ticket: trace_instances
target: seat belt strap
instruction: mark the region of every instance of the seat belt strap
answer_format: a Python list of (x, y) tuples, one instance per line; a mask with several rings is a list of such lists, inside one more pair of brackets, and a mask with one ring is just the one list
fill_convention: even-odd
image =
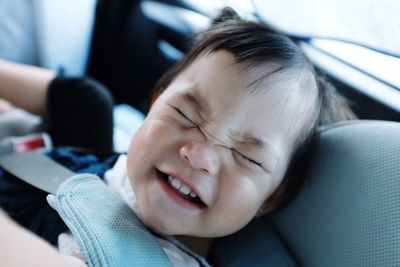
[(40, 152), (30, 151), (32, 152), (16, 153), (8, 154), (0, 157), (0, 166), (18, 178), (40, 189), (52, 194), (55, 194), (59, 185), (75, 174), (75, 173), (64, 167)]

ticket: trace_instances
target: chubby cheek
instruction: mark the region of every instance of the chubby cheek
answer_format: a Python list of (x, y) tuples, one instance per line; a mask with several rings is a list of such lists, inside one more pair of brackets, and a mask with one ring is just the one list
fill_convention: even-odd
[(131, 141), (128, 151), (128, 157), (127, 166), (128, 176), (134, 191), (137, 197), (149, 195), (148, 188), (153, 179), (147, 179), (151, 176), (154, 176), (154, 168), (157, 164), (172, 156), (175, 144), (180, 135), (177, 129), (167, 121), (156, 119), (146, 119)]
[(128, 149), (127, 158), (127, 171), (129, 179), (132, 182), (130, 183), (134, 182), (135, 178), (140, 170), (137, 166), (140, 165), (137, 163), (141, 161), (140, 157), (143, 152), (140, 151), (146, 151), (148, 146), (144, 143), (141, 142), (141, 140), (146, 140), (143, 125), (137, 132), (131, 141), (131, 142)]
[(143, 171), (151, 166), (154, 167), (155, 161), (161, 156), (165, 155), (165, 152), (171, 140), (169, 140), (169, 136), (174, 136), (174, 134), (168, 133), (171, 131), (164, 122), (157, 120), (145, 120), (145, 121), (133, 138), (130, 144), (128, 151), (128, 174), (131, 179), (135, 176), (133, 175)]
[(152, 191), (154, 187), (155, 180), (150, 178), (155, 175), (154, 168), (157, 162), (165, 155), (166, 144), (165, 135), (163, 133), (165, 128), (162, 123), (150, 120), (146, 120), (133, 138), (128, 149), (127, 164), (127, 169), (128, 177), (137, 200), (137, 204), (139, 209), (139, 215), (144, 222), (150, 220), (146, 217), (151, 217), (151, 208), (155, 200), (148, 197), (156, 195)]
[(269, 186), (269, 182), (257, 183), (249, 177), (238, 177), (238, 179), (234, 181), (228, 178), (226, 182), (221, 185), (218, 200), (212, 210), (210, 210), (209, 219), (209, 229), (213, 229), (213, 233), (209, 235), (219, 236), (223, 236), (231, 234), (239, 230), (252, 220), (261, 206), (264, 202)]

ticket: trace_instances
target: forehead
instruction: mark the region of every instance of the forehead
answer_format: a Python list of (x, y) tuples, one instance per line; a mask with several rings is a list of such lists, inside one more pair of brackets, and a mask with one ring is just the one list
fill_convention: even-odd
[(277, 74), (273, 75), (264, 79), (259, 79), (277, 69), (272, 63), (246, 69), (237, 63), (230, 53), (223, 51), (213, 53), (204, 55), (199, 57), (176, 78), (168, 89), (169, 93), (178, 97), (182, 101), (194, 106), (201, 111), (210, 125), (216, 125), (218, 131), (227, 131), (231, 134), (235, 133), (259, 137), (279, 145), (288, 142), (290, 125), (294, 119), (294, 115), (299, 104), (298, 91), (291, 87), (297, 86), (297, 81), (289, 81)]

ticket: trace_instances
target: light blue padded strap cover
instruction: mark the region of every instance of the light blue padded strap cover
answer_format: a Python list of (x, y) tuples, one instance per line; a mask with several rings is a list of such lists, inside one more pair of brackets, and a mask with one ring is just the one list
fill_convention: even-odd
[(47, 198), (50, 205), (56, 210), (67, 225), (77, 240), (81, 251), (89, 266), (97, 267), (154, 266), (172, 266), (167, 256), (161, 247), (158, 241), (148, 230), (134, 213), (122, 200), (109, 190), (105, 183), (96, 176), (91, 174), (78, 174), (65, 181), (58, 189), (56, 196), (50, 194)]

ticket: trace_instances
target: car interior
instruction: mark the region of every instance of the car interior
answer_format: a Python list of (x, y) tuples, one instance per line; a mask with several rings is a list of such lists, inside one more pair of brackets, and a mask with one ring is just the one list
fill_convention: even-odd
[[(213, 266), (302, 266), (306, 267), (381, 266), (400, 266), (400, 84), (379, 76), (341, 56), (345, 48), (358, 49), (354, 43), (331, 39), (288, 33), (303, 49), (315, 67), (327, 77), (348, 100), (359, 120), (338, 123), (321, 128), (306, 169), (302, 175), (303, 181), (298, 191), (283, 207), (269, 214), (256, 219), (237, 233), (218, 239), (213, 243), (210, 256)], [(12, 11), (6, 14), (21, 22), (21, 32), (30, 32), (35, 35), (34, 48), (28, 48), (26, 40), (30, 35), (13, 39), (11, 35), (1, 35), (15, 41), (20, 53), (8, 53), (6, 40), (0, 41), (0, 58), (50, 68), (69, 75), (88, 75), (98, 80), (109, 88), (117, 104), (114, 112), (116, 125), (115, 130), (116, 150), (124, 151), (147, 111), (154, 84), (164, 71), (182, 58), (189, 46), (191, 37), (209, 25), (212, 18), (228, 1), (169, 0), (89, 0), (84, 3), (65, 1), (43, 1), (33, 9), (19, 7), (21, 20)], [(0, 115), (0, 136), (27, 134), (40, 128), (40, 122), (19, 113), (10, 119)], [(400, 68), (400, 53), (383, 53), (378, 49), (371, 49), (367, 46), (358, 47), (365, 57), (384, 58), (384, 62), (397, 62), (389, 68)], [(251, 11), (240, 9), (240, 5), (232, 8), (261, 23), (271, 23), (254, 0)], [(60, 19), (56, 12), (70, 12), (77, 15), (66, 16)], [(3, 22), (0, 18), (0, 31), (7, 31)], [(32, 9), (42, 15), (34, 17), (31, 13)], [(19, 125), (10, 127), (13, 122)]]

